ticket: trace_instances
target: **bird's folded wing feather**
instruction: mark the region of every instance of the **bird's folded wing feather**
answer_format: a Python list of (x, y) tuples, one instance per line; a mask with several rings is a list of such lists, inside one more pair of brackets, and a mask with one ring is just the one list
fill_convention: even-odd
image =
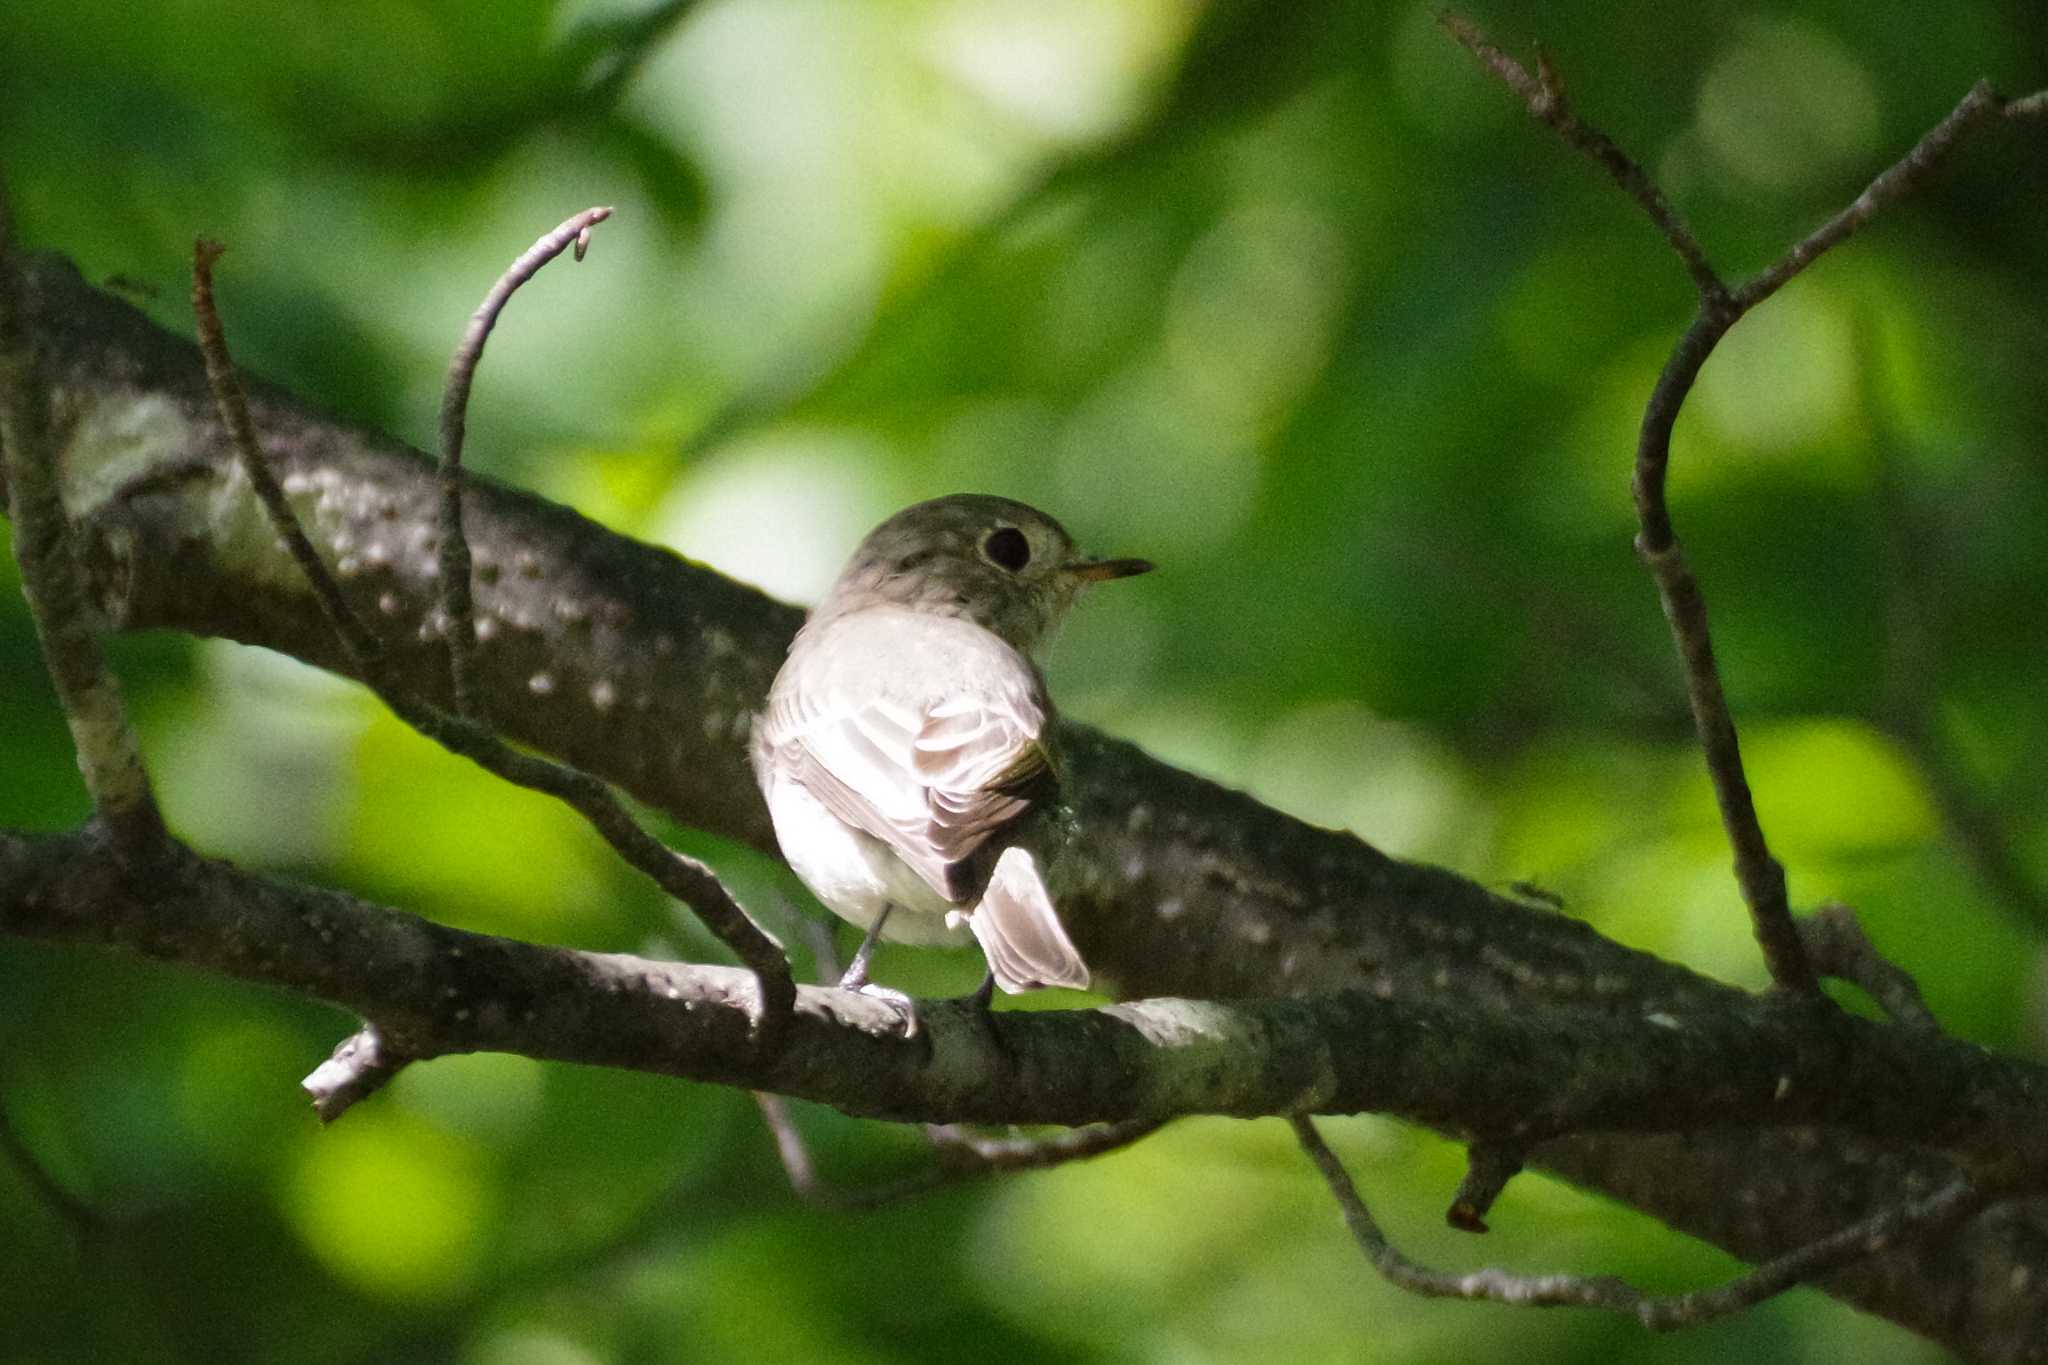
[(1010, 994), (1052, 985), (1086, 990), (1091, 984), (1091, 973), (1057, 916), (1035, 855), (1020, 844), (1003, 850), (982, 899), (968, 920), (998, 984)]
[(980, 896), (994, 864), (988, 840), (1050, 794), (1056, 778), (1040, 737), (1046, 715), (1034, 679), (1026, 677), (1014, 688), (987, 688), (918, 705), (871, 697), (855, 700), (829, 687), (806, 689), (801, 697), (780, 698), (770, 717), (769, 734), (778, 764), (840, 819), (883, 841), (944, 899), (961, 905)]

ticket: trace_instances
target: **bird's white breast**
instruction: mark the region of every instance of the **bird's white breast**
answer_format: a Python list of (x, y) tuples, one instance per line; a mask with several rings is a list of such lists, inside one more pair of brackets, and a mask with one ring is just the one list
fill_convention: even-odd
[(897, 907), (883, 930), (885, 939), (921, 945), (962, 945), (971, 939), (966, 927), (948, 927), (946, 913), (960, 908), (947, 903), (880, 841), (842, 822), (797, 781), (774, 779), (766, 796), (778, 841), (793, 870), (827, 908), (865, 930), (889, 903)]

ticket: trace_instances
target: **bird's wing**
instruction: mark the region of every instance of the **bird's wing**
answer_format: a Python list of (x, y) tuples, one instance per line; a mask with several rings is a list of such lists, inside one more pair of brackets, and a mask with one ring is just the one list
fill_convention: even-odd
[(1014, 993), (1049, 986), (1088, 989), (1092, 975), (1056, 914), (1036, 856), (1022, 844), (1003, 850), (985, 892), (968, 921), (998, 984), (1007, 992)]
[(1041, 738), (1046, 711), (1035, 675), (1025, 673), (1013, 687), (979, 687), (920, 704), (870, 697), (856, 699), (828, 685), (779, 698), (767, 726), (776, 763), (839, 818), (882, 841), (945, 900), (962, 905), (980, 896), (994, 864), (989, 839), (1050, 795), (1057, 779)]

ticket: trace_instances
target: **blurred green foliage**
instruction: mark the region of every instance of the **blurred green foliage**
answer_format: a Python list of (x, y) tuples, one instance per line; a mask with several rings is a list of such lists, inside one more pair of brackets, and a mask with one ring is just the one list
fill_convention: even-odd
[[(1761, 981), (1653, 592), (1631, 556), (1627, 468), (1642, 402), (1691, 303), (1685, 275), (1630, 204), (1474, 69), (1419, 4), (742, 0), (696, 6), (515, 0), (165, 0), (107, 5), (11, 0), (0, 11), (0, 156), (25, 234), (133, 293), (180, 331), (191, 237), (223, 237), (222, 304), (240, 359), (321, 403), (422, 440), (457, 330), (503, 262), (574, 208), (616, 203), (588, 263), (549, 270), (512, 307), (479, 380), (469, 449), (476, 464), (792, 597), (816, 593), (864, 527), (906, 500), (974, 487), (1038, 502), (1104, 552), (1147, 554), (1165, 571), (1080, 612), (1053, 670), (1063, 708), (1302, 815), (1496, 884), (1532, 878), (1611, 935), (1746, 985)], [(292, 1087), (350, 1024), (324, 1008), (129, 963), (0, 942), (0, 1105), (47, 1170), (109, 1220), (83, 1240), (0, 1164), (0, 1356), (19, 1361), (226, 1359), (560, 1365), (639, 1360), (1461, 1361), (1927, 1358), (1931, 1351), (1808, 1293), (1668, 1341), (1597, 1318), (1417, 1302), (1376, 1282), (1278, 1124), (1187, 1123), (1115, 1158), (856, 1216), (798, 1207), (744, 1096), (495, 1057), (436, 1062), (322, 1132)], [(1741, 325), (1710, 364), (1677, 432), (1672, 507), (1703, 579), (1762, 814), (1802, 902), (1848, 899), (1956, 1030), (1997, 1048), (2040, 1052), (2048, 739), (2039, 603), (2048, 584), (2047, 165), (2037, 131), (1989, 130), (1928, 187)], [(148, 639), (116, 647), (173, 824), (200, 848), (479, 928), (579, 946), (704, 955), (713, 948), (556, 808), (462, 770), (331, 679), (221, 642)], [(1730, 274), (1755, 269), (1841, 203), (1984, 76), (2014, 93), (2048, 82), (2044, 11), (1990, 0), (1920, 9), (1796, 0), (1768, 9), (1546, 3), (1473, 9), (1511, 49), (1546, 43), (1582, 111), (1640, 155)], [(1482, 1245), (1441, 1229), (1458, 1153), (1430, 1136), (1365, 1119), (1331, 1126), (1411, 1251), (1447, 1263), (1617, 1272), (1674, 1289), (1730, 1273), (1726, 1258), (1538, 1177), (1515, 1182)], [(0, 600), (0, 822), (65, 828), (85, 809), (17, 593)], [(829, 1174), (873, 1179), (922, 1159), (904, 1133), (800, 1109)], [(677, 831), (783, 923), (802, 892), (767, 860)], [(878, 974), (915, 990), (966, 989), (976, 969), (946, 955), (894, 950)]]

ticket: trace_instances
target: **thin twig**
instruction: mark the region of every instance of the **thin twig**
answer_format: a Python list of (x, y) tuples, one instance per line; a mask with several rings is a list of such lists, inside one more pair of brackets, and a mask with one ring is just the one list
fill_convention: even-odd
[(929, 1125), (925, 1130), (938, 1160), (934, 1165), (897, 1180), (862, 1188), (837, 1187), (823, 1180), (782, 1095), (754, 1091), (755, 1101), (775, 1141), (777, 1152), (793, 1191), (805, 1202), (816, 1207), (841, 1210), (871, 1209), (900, 1202), (943, 1187), (998, 1174), (1045, 1168), (1102, 1155), (1137, 1142), (1163, 1126), (1160, 1120), (1138, 1120), (1081, 1127), (1041, 1138), (990, 1138), (954, 1125)]
[[(1777, 986), (1800, 993), (1818, 993), (1818, 983), (1792, 921), (1785, 870), (1770, 850), (1754, 806), (1732, 714), (1719, 676), (1703, 594), (1676, 537), (1652, 549), (1647, 521), (1635, 544), (1653, 579), (1684, 668), (1688, 700), (1723, 825), (1734, 855), (1733, 870), (1769, 974)], [(1669, 524), (1660, 497), (1656, 519)]]
[(13, 1126), (4, 1105), (0, 1105), (0, 1148), (35, 1194), (54, 1214), (68, 1224), (80, 1245), (88, 1241), (105, 1226), (106, 1220), (99, 1211), (71, 1191), (51, 1173)]
[(54, 689), (72, 737), (81, 773), (98, 817), (126, 856), (144, 861), (163, 846), (166, 831), (116, 681), (108, 669), (92, 629), (88, 584), (77, 560), (62, 499), (49, 423), (48, 395), (39, 375), (38, 345), (29, 323), (14, 243), (11, 207), (0, 187), (0, 458), (21, 584)]
[(1693, 276), (1700, 300), (1697, 315), (1676, 344), (1644, 409), (1632, 482), (1640, 527), (1635, 546), (1651, 573), (1684, 667), (1688, 699), (1724, 826), (1734, 853), (1734, 871), (1772, 980), (1784, 989), (1817, 994), (1819, 987), (1791, 918), (1783, 868), (1768, 851), (1744, 772), (1735, 728), (1715, 661), (1704, 599), (1675, 535), (1664, 496), (1670, 439), (1679, 411), (1705, 361), (1743, 310), (1706, 262), (1702, 249), (1648, 177), (1605, 136), (1568, 113), (1555, 75), (1544, 62), (1542, 79), (1534, 78), (1463, 19), (1445, 15), (1444, 25), (1526, 103), (1533, 115), (1556, 129), (1571, 145), (1609, 169), (1665, 237)]
[(1897, 162), (1883, 171), (1851, 202), (1736, 291), (1738, 310), (1746, 311), (1771, 295), (1827, 251), (1848, 238), (1888, 206), (1910, 192), (1942, 162), (1964, 134), (1975, 125), (2006, 112), (2007, 104), (1986, 80), (1979, 80), (1947, 116), (1934, 126)]
[(196, 332), (217, 413), (227, 431), (239, 465), (261, 502), (275, 534), (300, 567), (325, 616), (336, 629), (359, 676), (377, 686), (383, 647), (349, 606), (334, 577), (327, 570), (298, 521), (260, 443), (243, 386), (232, 361), (214, 296), (213, 265), (226, 249), (221, 243), (202, 237), (194, 244), (192, 300)]
[[(194, 302), (217, 407), (244, 470), (264, 470), (264, 477), (250, 474), (274, 529), (312, 585), (316, 601), (336, 631), (358, 675), (402, 721), (450, 751), (470, 759), (502, 779), (555, 796), (581, 813), (625, 860), (690, 909), (756, 974), (761, 990), (758, 1037), (763, 1047), (779, 1047), (784, 1027), (794, 1007), (796, 989), (785, 954), (741, 908), (707, 864), (667, 847), (640, 827), (604, 783), (584, 772), (515, 750), (475, 721), (443, 712), (406, 694), (384, 673), (382, 647), (354, 613), (329, 570), (311, 546), (296, 515), (269, 472), (241, 386), (233, 381), (234, 370), (211, 291), (210, 268), (220, 248), (203, 242), (195, 250)], [(340, 1051), (315, 1076), (347, 1096), (328, 1117), (339, 1114), (365, 1093), (373, 1059), (368, 1052), (344, 1057)], [(556, 250), (577, 238), (572, 231)], [(261, 495), (266, 483), (277, 496)]]
[(1442, 21), (1452, 34), (1521, 99), (1535, 117), (1552, 127), (1571, 145), (1606, 168), (1663, 234), (1693, 278), (1700, 297), (1698, 313), (1675, 345), (1646, 405), (1640, 430), (1632, 483), (1640, 527), (1636, 545), (1655, 583), (1685, 669), (1688, 699), (1735, 861), (1735, 872), (1772, 980), (1786, 990), (1818, 992), (1818, 982), (1790, 913), (1784, 869), (1767, 848), (1743, 767), (1736, 731), (1715, 660), (1704, 598), (1675, 534), (1665, 495), (1673, 427), (1701, 369), (1722, 337), (1751, 309), (1926, 178), (1970, 127), (1997, 113), (2014, 118), (2048, 102), (2038, 95), (2007, 103), (1981, 81), (1901, 159), (1876, 177), (1860, 196), (1752, 279), (1731, 292), (1712, 270), (1696, 239), (1640, 167), (1599, 130), (1583, 123), (1571, 112), (1554, 71), (1545, 60), (1534, 77), (1459, 16), (1444, 14)]
[(1719, 1287), (1676, 1295), (1649, 1295), (1615, 1276), (1523, 1275), (1491, 1266), (1468, 1272), (1443, 1272), (1413, 1262), (1388, 1241), (1342, 1164), (1306, 1115), (1290, 1119), (1300, 1144), (1336, 1198), (1349, 1231), (1377, 1272), (1395, 1286), (1421, 1296), (1480, 1300), (1527, 1307), (1586, 1307), (1620, 1313), (1653, 1330), (1666, 1331), (1700, 1324), (1747, 1309), (1817, 1276), (1878, 1253), (1909, 1237), (1954, 1227), (1984, 1208), (1989, 1198), (1961, 1177), (1925, 1199), (1906, 1201), (1773, 1260)]
[(1491, 41), (1472, 23), (1454, 12), (1439, 12), (1439, 23), (1470, 53), (1520, 97), (1530, 113), (1603, 168), (1652, 220), (1685, 264), (1702, 302), (1727, 299), (1727, 287), (1711, 264), (1695, 234), (1648, 174), (1603, 131), (1580, 121), (1570, 106), (1559, 75), (1540, 51), (1537, 75), (1533, 75)]
[(505, 270), (474, 313), (452, 357), (443, 394), (439, 417), (441, 502), (438, 570), (454, 712), (465, 719), (478, 719), (473, 679), (476, 638), (472, 598), (470, 553), (463, 525), (461, 457), (466, 433), (466, 411), (474, 376), (486, 342), (510, 296), (560, 253), (573, 245), (575, 260), (584, 259), (593, 226), (612, 215), (610, 207), (593, 207), (569, 218), (534, 243)]

